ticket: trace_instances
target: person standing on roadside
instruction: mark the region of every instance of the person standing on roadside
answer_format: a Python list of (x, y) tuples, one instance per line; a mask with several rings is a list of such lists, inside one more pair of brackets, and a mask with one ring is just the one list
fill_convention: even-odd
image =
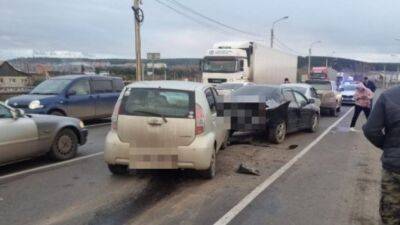
[(374, 82), (368, 79), (368, 77), (364, 77), (364, 83), (363, 81), (364, 86), (365, 86), (373, 92), (377, 91), (376, 90), (376, 86)]
[(290, 82), (289, 78), (285, 78), (284, 80), (284, 84), (286, 84), (290, 83)]
[(350, 127), (350, 131), (356, 131), (355, 126), (361, 111), (363, 111), (367, 119), (368, 119), (370, 113), (371, 101), (372, 97), (373, 99), (373, 92), (366, 87), (365, 87), (363, 83), (359, 82), (356, 87), (356, 91), (354, 95), (355, 101), (355, 108), (353, 117), (351, 123)]
[(381, 94), (376, 103), (367, 122), (363, 127), (365, 137), (374, 145), (378, 148), (383, 150), (383, 154), (381, 158), (383, 170), (382, 173), (381, 189), (380, 212), (383, 225), (400, 225), (400, 97), (400, 86), (397, 86), (386, 91)]

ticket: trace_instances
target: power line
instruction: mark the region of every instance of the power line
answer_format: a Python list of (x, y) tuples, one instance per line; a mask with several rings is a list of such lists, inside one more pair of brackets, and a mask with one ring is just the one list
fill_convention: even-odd
[(261, 38), (263, 38), (263, 37), (257, 34), (239, 29), (223, 23), (217, 20), (204, 15), (197, 11), (175, 0), (166, 0), (168, 1), (194, 14), (200, 17), (218, 25), (234, 31), (250, 36)]
[[(159, 0), (156, 0), (156, 2), (157, 2), (165, 7), (166, 7), (178, 14), (191, 20), (209, 29), (211, 28), (212, 29), (218, 32), (225, 34), (227, 34), (227, 32), (225, 30), (219, 29), (206, 22), (199, 20), (198, 19), (171, 6), (167, 4), (166, 3)], [(231, 35), (231, 33), (228, 34)]]
[(296, 50), (295, 50), (292, 48), (288, 46), (284, 43), (278, 39), (276, 37), (275, 40), (280, 46), (282, 46), (286, 49), (294, 53), (299, 55), (303, 55), (304, 54), (300, 52)]

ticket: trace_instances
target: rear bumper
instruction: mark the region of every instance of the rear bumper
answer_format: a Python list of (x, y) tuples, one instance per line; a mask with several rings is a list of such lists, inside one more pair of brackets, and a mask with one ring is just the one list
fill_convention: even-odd
[(121, 142), (116, 132), (111, 129), (106, 138), (104, 155), (106, 164), (116, 165), (114, 164), (124, 165), (128, 165), (130, 169), (189, 169), (204, 170), (209, 168), (214, 147), (214, 142), (215, 138), (213, 134), (209, 134), (197, 136), (189, 146), (179, 146), (175, 148), (139, 148), (134, 146), (134, 143), (127, 143)]

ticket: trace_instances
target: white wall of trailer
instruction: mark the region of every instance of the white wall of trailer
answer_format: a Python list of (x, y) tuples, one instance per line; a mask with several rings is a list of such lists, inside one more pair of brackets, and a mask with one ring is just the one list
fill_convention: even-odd
[(285, 78), (289, 78), (290, 82), (296, 82), (297, 74), (297, 69), (298, 57), (290, 54), (275, 50), (260, 44), (254, 43), (253, 47), (253, 51), (251, 69), (251, 76), (250, 80), (256, 83), (261, 84), (282, 84)]

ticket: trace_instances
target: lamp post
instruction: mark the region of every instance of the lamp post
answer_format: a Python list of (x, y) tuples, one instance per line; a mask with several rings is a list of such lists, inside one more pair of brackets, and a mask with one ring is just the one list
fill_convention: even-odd
[(311, 69), (311, 59), (312, 51), (312, 47), (316, 44), (323, 43), (320, 41), (315, 41), (314, 43), (313, 41), (310, 45), (309, 50), (308, 65), (308, 74), (310, 77)]
[(275, 20), (272, 24), (271, 32), (270, 36), (271, 34), (270, 41), (270, 47), (273, 48), (274, 40), (274, 28), (277, 23), (281, 21), (285, 20), (289, 18), (289, 16), (285, 16), (277, 20)]

